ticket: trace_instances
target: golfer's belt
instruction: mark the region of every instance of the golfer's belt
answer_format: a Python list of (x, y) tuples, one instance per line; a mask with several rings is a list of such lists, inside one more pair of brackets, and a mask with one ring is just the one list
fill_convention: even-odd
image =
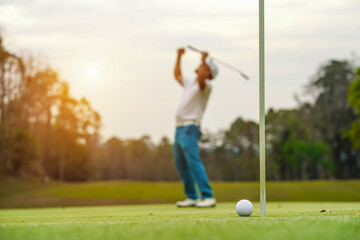
[(176, 123), (176, 127), (180, 127), (184, 126), (193, 125), (200, 126), (200, 121), (198, 120), (178, 120)]

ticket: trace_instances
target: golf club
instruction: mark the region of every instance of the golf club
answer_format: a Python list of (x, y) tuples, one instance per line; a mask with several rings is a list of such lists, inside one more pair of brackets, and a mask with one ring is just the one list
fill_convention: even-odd
[[(237, 72), (244, 78), (247, 80), (249, 80), (249, 77), (244, 73), (240, 70), (222, 61), (211, 56), (209, 56), (209, 58), (224, 66)], [(204, 52), (190, 45), (187, 45), (187, 49), (188, 47), (189, 49), (199, 53), (200, 53)]]

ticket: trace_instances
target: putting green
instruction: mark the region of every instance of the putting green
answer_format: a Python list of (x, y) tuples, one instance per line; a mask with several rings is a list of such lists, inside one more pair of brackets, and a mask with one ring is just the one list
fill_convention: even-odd
[[(235, 212), (235, 202), (231, 203), (220, 203), (217, 207), (208, 209), (199, 209), (195, 208), (181, 209), (177, 208), (172, 204), (92, 207), (47, 208), (39, 209), (22, 209), (0, 210), (0, 239), (169, 239), (173, 240), (180, 239), (288, 239), (294, 240), (299, 239), (360, 239), (360, 215), (356, 215), (360, 210), (360, 202), (272, 202), (267, 204), (267, 217), (259, 218), (259, 203), (254, 204), (255, 210), (251, 217), (239, 217)], [(324, 209), (332, 212), (319, 212)]]

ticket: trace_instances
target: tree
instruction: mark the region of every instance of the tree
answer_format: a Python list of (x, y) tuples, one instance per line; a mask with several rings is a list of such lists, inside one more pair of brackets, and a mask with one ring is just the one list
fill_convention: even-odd
[(13, 169), (14, 165), (12, 164), (14, 162), (12, 149), (8, 147), (13, 145), (13, 133), (17, 131), (15, 129), (21, 120), (19, 116), (21, 113), (21, 104), (19, 104), (19, 97), (21, 93), (21, 89), (23, 82), (23, 74), (22, 76), (23, 62), (19, 57), (7, 51), (2, 44), (2, 38), (0, 35), (0, 159), (1, 171), (7, 173), (14, 174), (14, 170), (17, 175), (17, 170)]
[(348, 99), (349, 104), (356, 110), (358, 117), (357, 121), (353, 122), (351, 129), (347, 132), (345, 136), (349, 137), (351, 141), (354, 148), (360, 149), (360, 68), (355, 69), (355, 79), (350, 86), (349, 90)]
[(17, 177), (22, 176), (33, 175), (37, 175), (41, 174), (41, 163), (39, 160), (39, 152), (40, 146), (36, 139), (27, 131), (23, 129), (16, 128), (12, 128), (8, 133), (7, 139), (3, 142), (3, 137), (4, 136), (0, 135), (0, 141), (6, 149), (3, 153), (4, 160), (2, 167), (6, 169), (2, 170), (9, 175)]
[(321, 142), (310, 143), (300, 140), (296, 140), (290, 139), (285, 142), (283, 146), (282, 151), (287, 162), (294, 166), (297, 170), (296, 175), (296, 179), (300, 180), (303, 179), (318, 179), (318, 170), (317, 166), (321, 165), (326, 168), (333, 168), (332, 162), (330, 158), (330, 148), (325, 144)]
[(180, 178), (175, 166), (172, 150), (172, 145), (167, 137), (162, 137), (155, 149), (152, 168), (154, 168), (154, 171), (152, 172), (153, 176), (153, 180), (170, 181), (179, 180)]
[[(41, 157), (45, 175), (47, 175), (51, 152), (52, 130), (52, 122), (55, 116), (53, 109), (55, 104), (58, 99), (57, 92), (60, 86), (60, 82), (58, 78), (58, 74), (49, 67), (45, 69), (37, 71), (32, 75), (30, 75), (30, 70), (26, 71), (26, 82), (21, 99), (23, 111), (23, 113), (28, 121), (27, 127), (32, 134), (38, 139), (41, 145), (42, 152)], [(33, 68), (30, 62), (30, 68)], [(28, 65), (24, 68), (27, 69)]]
[(112, 137), (100, 146), (98, 153), (95, 159), (95, 166), (94, 168), (96, 172), (92, 174), (96, 175), (95, 179), (106, 179), (104, 180), (110, 179), (114, 180), (115, 179), (126, 179), (127, 173), (125, 162), (125, 152), (126, 150), (124, 141), (116, 137)]
[(52, 148), (54, 152), (51, 173), (53, 177), (58, 178), (62, 181), (66, 180), (73, 181), (87, 180), (90, 176), (91, 170), (92, 141), (92, 136), (97, 136), (100, 125), (100, 115), (92, 109), (88, 101), (84, 98), (78, 101), (70, 96), (69, 91), (69, 87), (67, 83), (63, 82), (58, 90), (58, 96), (56, 106), (56, 113), (53, 126), (54, 135), (52, 144)]
[[(356, 177), (360, 171), (356, 163), (359, 153), (353, 151), (349, 139), (344, 138), (344, 134), (356, 118), (355, 112), (347, 102), (347, 97), (349, 85), (354, 80), (353, 67), (348, 61), (342, 61), (332, 60), (321, 67), (307, 86), (308, 90), (315, 93), (315, 100), (312, 106), (312, 113), (313, 119), (311, 123), (314, 129), (321, 136), (321, 140), (331, 147), (332, 151), (332, 157), (335, 167), (335, 174), (337, 179)], [(353, 170), (358, 168), (358, 172)]]
[(254, 122), (250, 121), (246, 121), (241, 118), (237, 118), (231, 125), (227, 131), (223, 132), (221, 131), (215, 134), (206, 133), (200, 145), (200, 155), (204, 162), (205, 166), (208, 170), (209, 178), (215, 180), (233, 181), (238, 180), (255, 180), (258, 176), (258, 125)]
[(269, 179), (278, 180), (289, 180), (294, 178), (296, 174), (298, 166), (289, 164), (290, 163), (284, 154), (283, 149), (285, 143), (290, 139), (300, 139), (308, 141), (309, 130), (307, 124), (300, 120), (302, 116), (296, 109), (290, 110), (278, 110), (270, 109), (266, 115), (266, 126), (267, 154), (267, 174)]
[(9, 114), (9, 103), (19, 98), (21, 93), (21, 89), (23, 84), (23, 63), (20, 57), (7, 51), (2, 44), (2, 39), (0, 35), (0, 124), (10, 123), (10, 119), (14, 120)]
[(100, 115), (94, 110), (85, 98), (78, 100), (74, 99), (69, 93), (69, 86), (58, 78), (58, 74), (48, 66), (44, 67), (32, 57), (20, 57), (7, 51), (2, 44), (2, 39), (0, 35), (0, 164), (2, 173), (15, 176), (20, 175), (24, 172), (35, 175), (51, 176), (56, 179), (67, 180), (85, 180), (89, 178), (91, 170), (91, 162), (99, 141), (99, 136), (98, 132), (101, 125)]

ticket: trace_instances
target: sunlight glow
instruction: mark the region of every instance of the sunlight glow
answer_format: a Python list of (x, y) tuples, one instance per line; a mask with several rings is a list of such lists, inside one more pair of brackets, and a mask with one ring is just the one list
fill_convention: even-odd
[(84, 66), (82, 71), (83, 75), (85, 81), (91, 83), (95, 83), (100, 81), (102, 76), (101, 72), (101, 68), (99, 64), (95, 63), (89, 63), (85, 65)]

